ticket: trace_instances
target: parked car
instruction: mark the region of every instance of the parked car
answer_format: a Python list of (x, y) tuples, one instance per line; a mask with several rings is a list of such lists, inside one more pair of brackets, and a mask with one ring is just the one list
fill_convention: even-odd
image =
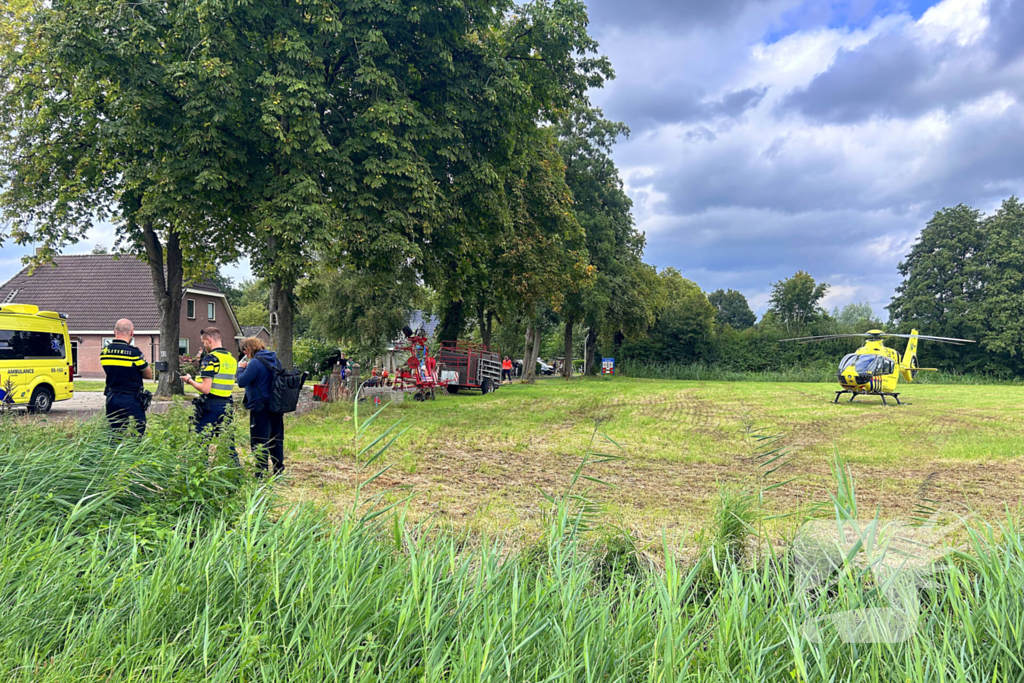
[[(555, 375), (555, 369), (553, 366), (538, 358), (536, 368), (536, 373), (539, 375)], [(522, 368), (524, 364), (523, 360), (513, 361), (515, 367)], [(516, 376), (521, 376), (522, 372), (520, 368)]]

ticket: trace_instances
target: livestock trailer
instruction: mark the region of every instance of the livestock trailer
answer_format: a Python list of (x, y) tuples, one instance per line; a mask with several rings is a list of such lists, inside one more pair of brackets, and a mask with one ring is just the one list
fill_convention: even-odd
[(486, 345), (464, 341), (442, 342), (437, 358), (439, 364), (441, 378), (448, 381), (447, 386), (448, 393), (453, 394), (463, 390), (479, 390), (483, 395), (496, 390), (501, 386), (501, 363), (499, 354), (490, 350)]

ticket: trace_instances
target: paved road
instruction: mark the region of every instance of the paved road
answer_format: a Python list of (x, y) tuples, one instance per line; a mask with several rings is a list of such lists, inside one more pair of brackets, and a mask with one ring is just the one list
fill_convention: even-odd
[(59, 419), (64, 418), (87, 419), (103, 410), (105, 398), (102, 392), (87, 392), (77, 391), (72, 399), (65, 401), (55, 402), (49, 414), (51, 418)]
[[(85, 420), (103, 411), (105, 403), (105, 398), (102, 392), (98, 391), (85, 392), (77, 391), (72, 399), (55, 403), (47, 417), (51, 419), (70, 419)], [(312, 401), (312, 390), (308, 387), (303, 389), (298, 408), (295, 415), (300, 415), (320, 405)], [(164, 414), (169, 408), (172, 402), (166, 401), (154, 401), (149, 408), (149, 414)], [(235, 398), (236, 406), (241, 406), (241, 395)]]
[[(98, 391), (77, 391), (72, 399), (65, 401), (55, 402), (50, 412), (45, 417), (49, 419), (67, 419), (86, 420), (103, 411), (105, 403), (105, 397), (103, 393)], [(150, 408), (149, 413), (165, 413), (170, 404), (165, 402), (154, 402)]]

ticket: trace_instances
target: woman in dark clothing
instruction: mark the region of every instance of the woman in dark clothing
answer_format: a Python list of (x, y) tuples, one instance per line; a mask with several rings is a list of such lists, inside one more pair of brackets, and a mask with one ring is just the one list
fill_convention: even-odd
[(241, 341), (240, 348), (247, 359), (239, 363), (236, 383), (245, 390), (244, 406), (250, 411), (250, 443), (257, 465), (257, 477), (265, 476), (268, 465), (268, 454), (273, 466), (275, 476), (284, 472), (284, 437), (283, 414), (269, 411), (269, 401), (272, 391), (275, 375), (271, 368), (282, 368), (275, 353), (266, 349), (263, 341), (254, 336)]

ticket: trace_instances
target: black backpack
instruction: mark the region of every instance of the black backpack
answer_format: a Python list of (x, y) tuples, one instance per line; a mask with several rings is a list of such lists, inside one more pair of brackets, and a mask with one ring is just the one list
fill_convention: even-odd
[(272, 373), (273, 379), (271, 391), (268, 401), (267, 410), (273, 413), (290, 413), (296, 410), (301, 391), (307, 376), (306, 372), (298, 370), (285, 371), (280, 365), (271, 365), (265, 358), (255, 357)]

